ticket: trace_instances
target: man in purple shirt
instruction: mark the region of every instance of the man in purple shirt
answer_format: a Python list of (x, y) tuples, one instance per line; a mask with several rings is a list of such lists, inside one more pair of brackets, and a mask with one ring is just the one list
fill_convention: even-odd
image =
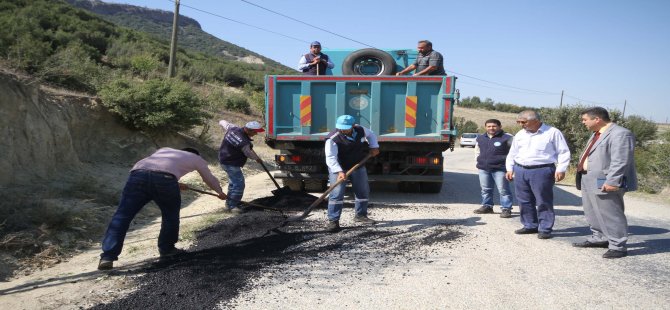
[(223, 192), (218, 180), (211, 172), (206, 161), (200, 156), (198, 151), (192, 148), (185, 148), (181, 150), (169, 148), (161, 148), (150, 156), (137, 162), (132, 169), (123, 191), (120, 203), (109, 225), (102, 242), (102, 252), (98, 270), (109, 270), (113, 268), (113, 261), (117, 261), (122, 249), (125, 237), (131, 222), (138, 212), (148, 203), (153, 200), (161, 210), (162, 220), (158, 243), (159, 252), (161, 257), (166, 257), (183, 252), (183, 250), (175, 248), (179, 232), (179, 215), (181, 203), (180, 189), (186, 189), (186, 185), (177, 182), (183, 175), (196, 170), (208, 186), (217, 193), (220, 199), (224, 200), (228, 197)]

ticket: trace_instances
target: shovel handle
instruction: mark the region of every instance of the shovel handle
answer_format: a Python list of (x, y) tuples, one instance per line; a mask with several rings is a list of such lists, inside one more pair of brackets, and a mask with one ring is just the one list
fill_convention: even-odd
[[(278, 209), (269, 207), (258, 204), (253, 203), (244, 201), (239, 201), (239, 202), (250, 206), (257, 207), (263, 209), (273, 210), (276, 211), (281, 211)], [(190, 187), (187, 186), (187, 189), (200, 193), (210, 195), (217, 197), (218, 197), (218, 194), (213, 193), (206, 191), (205, 191)]]
[(313, 209), (322, 202), (325, 198), (332, 190), (343, 182), (346, 181), (349, 176), (357, 169), (361, 166), (369, 159), (373, 156), (369, 154), (355, 165), (351, 168), (345, 173), (345, 178), (342, 179), (333, 184), (315, 201), (304, 211), (302, 215), (296, 219), (301, 219), (306, 218)]
[(264, 163), (262, 162), (264, 161), (259, 161), (260, 164), (278, 189), (280, 189), (281, 188), (277, 181), (275, 179), (271, 174)]

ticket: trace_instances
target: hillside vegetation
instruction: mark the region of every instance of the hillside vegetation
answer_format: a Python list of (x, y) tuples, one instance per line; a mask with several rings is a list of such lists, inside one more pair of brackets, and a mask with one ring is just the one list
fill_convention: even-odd
[[(185, 106), (178, 104), (168, 96), (160, 96), (150, 104), (128, 107), (135, 104), (133, 94), (159, 91), (165, 94), (179, 94), (179, 98), (189, 102), (193, 109), (204, 108), (210, 111), (219, 111), (226, 108), (246, 113), (254, 111), (260, 115), (264, 75), (293, 73), (285, 67), (245, 63), (186, 49), (179, 49), (177, 56), (177, 79), (168, 83), (160, 82), (166, 74), (169, 57), (169, 44), (150, 35), (116, 25), (84, 10), (76, 8), (62, 1), (32, 0), (0, 1), (0, 58), (7, 66), (30, 74), (34, 79), (73, 90), (82, 91), (95, 95), (102, 94), (104, 104), (121, 117), (130, 127), (150, 133), (156, 133), (172, 129), (169, 125), (178, 122), (185, 124), (181, 129), (204, 123), (205, 113), (186, 113)], [(234, 92), (230, 87), (239, 89)]]
[[(169, 12), (122, 4), (108, 3), (96, 0), (67, 0), (68, 3), (95, 13), (116, 24), (149, 34), (154, 37), (164, 41), (170, 41), (173, 21), (173, 13)], [(195, 20), (180, 14), (178, 40), (180, 46), (189, 49), (228, 60), (241, 60), (252, 59), (266, 66), (267, 70), (291, 71), (291, 69), (259, 54), (215, 37), (203, 31), (199, 23)]]

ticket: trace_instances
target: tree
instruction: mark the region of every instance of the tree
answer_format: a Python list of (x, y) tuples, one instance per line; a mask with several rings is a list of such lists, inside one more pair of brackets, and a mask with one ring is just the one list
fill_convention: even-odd
[(140, 130), (153, 135), (158, 135), (168, 132), (175, 132), (189, 129), (196, 125), (202, 124), (206, 115), (202, 110), (203, 103), (191, 90), (189, 85), (173, 79), (166, 80), (160, 79), (149, 80), (143, 83), (132, 82), (125, 79), (117, 79), (102, 89), (100, 93), (103, 100), (103, 105), (108, 107), (110, 111), (118, 115), (122, 121), (132, 128)]

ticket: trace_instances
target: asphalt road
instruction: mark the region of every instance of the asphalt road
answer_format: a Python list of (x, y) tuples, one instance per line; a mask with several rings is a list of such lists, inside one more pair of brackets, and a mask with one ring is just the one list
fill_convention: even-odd
[[(610, 261), (600, 257), (605, 249), (580, 249), (572, 247), (570, 243), (581, 240), (590, 233), (581, 208), (581, 194), (572, 186), (557, 186), (555, 190), (557, 218), (553, 239), (541, 240), (532, 235), (514, 235), (513, 230), (521, 227), (516, 206), (513, 219), (500, 219), (497, 214), (481, 216), (471, 213), (479, 205), (479, 189), (472, 149), (457, 149), (445, 154), (445, 183), (441, 194), (431, 195), (396, 193), (390, 188), (375, 188), (371, 196), (373, 217), (385, 221), (375, 229), (414, 232), (425, 230), (429, 236), (440, 222), (462, 235), (452, 241), (409, 249), (404, 259), (391, 256), (376, 258), (371, 267), (359, 248), (345, 249), (324, 253), (318, 263), (297, 261), (273, 267), (254, 280), (234, 299), (219, 303), (220, 308), (256, 309), (263, 308), (272, 309), (285, 308), (311, 309), (342, 308), (379, 309), (511, 308), (520, 309), (669, 309), (670, 303), (670, 207), (626, 196), (627, 211), (630, 228), (629, 257)], [(367, 250), (372, 257), (381, 250), (371, 243)], [(321, 211), (319, 217), (312, 220), (324, 222), (325, 212)], [(345, 210), (343, 217), (352, 216), (352, 210)], [(402, 205), (402, 208), (388, 208), (393, 205)], [(409, 233), (407, 238), (420, 238)]]
[[(670, 206), (646, 201), (630, 195), (626, 196), (626, 207), (630, 228), (629, 257), (615, 260), (601, 259), (604, 249), (578, 249), (570, 245), (590, 234), (580, 204), (580, 193), (572, 186), (555, 186), (557, 218), (553, 239), (541, 240), (532, 235), (515, 235), (512, 231), (521, 227), (516, 206), (513, 219), (502, 219), (496, 214), (480, 216), (471, 212), (479, 206), (479, 188), (472, 149), (458, 149), (445, 154), (445, 183), (440, 195), (396, 193), (392, 187), (373, 186), (371, 216), (381, 223), (370, 227), (354, 225), (351, 205), (344, 209), (342, 220), (343, 231), (333, 235), (323, 232), (326, 219), (324, 209), (318, 209), (308, 220), (272, 231), (284, 218), (267, 213), (249, 213), (204, 231), (189, 254), (172, 262), (156, 264), (143, 271), (138, 290), (126, 297), (99, 308), (144, 308), (299, 309), (491, 309), (666, 309), (670, 308)], [(269, 184), (266, 180), (248, 183), (249, 192), (266, 192)]]

